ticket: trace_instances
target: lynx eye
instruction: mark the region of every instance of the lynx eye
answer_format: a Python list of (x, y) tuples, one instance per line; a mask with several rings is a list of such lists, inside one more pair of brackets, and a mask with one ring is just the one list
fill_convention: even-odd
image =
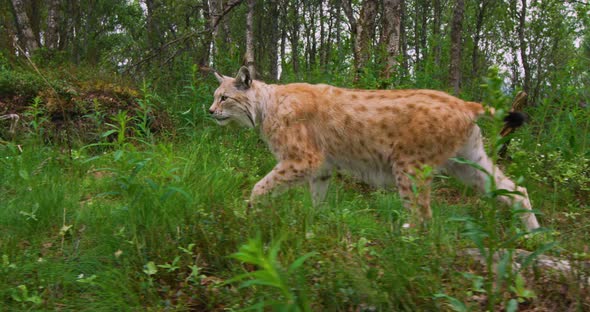
[(223, 95), (220, 97), (220, 102), (222, 102), (226, 100), (227, 98), (227, 96)]

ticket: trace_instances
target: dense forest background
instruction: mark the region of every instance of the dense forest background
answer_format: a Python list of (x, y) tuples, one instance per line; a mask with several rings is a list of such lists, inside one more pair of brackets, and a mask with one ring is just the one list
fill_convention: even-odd
[[(587, 0), (145, 0), (0, 0), (0, 311), (43, 310), (82, 311), (236, 311), (244, 308), (260, 311), (590, 311), (590, 6)], [(503, 125), (501, 116), (481, 118), (478, 122), (484, 133), (487, 151), (507, 174), (526, 187), (543, 229), (527, 232), (521, 227), (519, 207), (499, 207), (494, 199), (506, 192), (487, 184), (486, 194), (479, 194), (438, 172), (433, 187), (433, 221), (424, 229), (403, 228), (409, 217), (398, 195), (357, 183), (346, 175), (334, 174), (326, 205), (314, 209), (306, 189), (297, 187), (250, 210), (244, 201), (253, 187), (276, 163), (255, 130), (216, 126), (207, 113), (217, 84), (211, 69), (232, 77), (241, 66), (248, 66), (255, 77), (270, 83), (310, 82), (365, 89), (425, 88), (442, 90), (470, 101), (480, 101), (505, 113), (515, 97), (523, 100), (517, 106), (529, 116), (526, 125), (503, 139), (499, 134)]]
[(0, 44), (5, 61), (21, 60), (24, 53), (35, 56), (38, 62), (66, 62), (77, 65), (96, 67), (105, 72), (122, 74), (138, 81), (148, 78), (164, 85), (178, 81), (189, 69), (191, 65), (208, 66), (229, 74), (235, 72), (238, 64), (248, 64), (256, 68), (257, 78), (269, 81), (350, 81), (370, 87), (427, 87), (450, 90), (474, 98), (481, 98), (481, 78), (490, 66), (500, 66), (509, 90), (523, 89), (534, 102), (563, 91), (563, 86), (581, 90), (586, 82), (590, 45), (588, 4), (583, 1), (420, 0), (358, 1), (343, 0), (323, 1), (222, 1), (158, 1), (10, 0), (1, 1)]

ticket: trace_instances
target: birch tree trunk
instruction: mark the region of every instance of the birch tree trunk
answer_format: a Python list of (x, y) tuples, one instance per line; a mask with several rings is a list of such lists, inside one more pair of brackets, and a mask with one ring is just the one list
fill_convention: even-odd
[(522, 5), (520, 14), (519, 15), (519, 23), (518, 34), (520, 46), (520, 54), (522, 62), (522, 66), (524, 70), (524, 83), (523, 88), (526, 93), (530, 95), (530, 88), (531, 74), (530, 65), (528, 59), (527, 48), (527, 44), (525, 38), (526, 17), (527, 5), (527, 0), (521, 0)]
[(454, 95), (458, 95), (460, 90), (461, 74), (461, 57), (462, 47), (461, 42), (463, 18), (464, 14), (464, 0), (456, 0), (455, 5), (452, 22), (451, 31), (451, 48), (450, 71), (450, 83), (453, 88)]
[(221, 15), (222, 9), (223, 11), (222, 5), (222, 1), (216, 0), (209, 0), (210, 23), (211, 33), (211, 50), (210, 54), (212, 57), (213, 66), (215, 66), (215, 59), (218, 53), (218, 46), (217, 48), (218, 43), (219, 23), (217, 20)]
[(253, 20), (255, 5), (255, 0), (248, 0), (248, 10), (246, 20), (246, 46), (245, 63), (248, 68), (252, 79), (256, 79), (255, 61), (254, 54), (254, 47), (253, 24)]
[(385, 78), (388, 79), (394, 74), (396, 68), (399, 64), (398, 60), (400, 47), (400, 37), (401, 15), (401, 4), (402, 0), (383, 0), (383, 38), (386, 49), (386, 56), (385, 63), (386, 65), (384, 73)]
[(278, 81), (278, 54), (280, 34), (280, 30), (278, 25), (278, 21), (280, 12), (278, 6), (278, 0), (270, 0), (269, 3), (270, 23), (269, 32), (269, 53), (268, 55), (270, 59), (269, 61), (269, 65), (270, 81)]
[(17, 29), (20, 39), (24, 46), (24, 49), (29, 53), (33, 52), (39, 48), (36, 38), (33, 32), (29, 18), (26, 13), (25, 9), (25, 5), (23, 0), (11, 0), (15, 16), (16, 21)]

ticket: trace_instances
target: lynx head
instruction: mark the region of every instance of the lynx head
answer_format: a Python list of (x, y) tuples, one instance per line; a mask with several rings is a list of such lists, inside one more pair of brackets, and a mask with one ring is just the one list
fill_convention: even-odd
[(256, 116), (253, 102), (252, 81), (248, 67), (241, 67), (236, 78), (227, 77), (214, 72), (215, 76), (221, 85), (215, 90), (213, 105), (209, 108), (209, 112), (219, 125), (225, 125), (233, 121), (245, 126), (252, 128), (256, 126), (255, 121)]

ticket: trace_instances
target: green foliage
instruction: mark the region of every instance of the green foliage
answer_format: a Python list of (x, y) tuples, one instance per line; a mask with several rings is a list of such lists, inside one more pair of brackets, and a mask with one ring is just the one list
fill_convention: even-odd
[[(230, 76), (243, 62), (246, 5), (239, 5), (224, 16), (215, 39), (208, 28), (212, 11), (189, 0), (158, 2), (149, 19), (138, 1), (80, 1), (79, 15), (60, 14), (77, 28), (57, 51), (44, 47), (32, 54), (32, 60), (47, 82), (31, 66), (28, 60), (0, 44), (0, 114), (18, 112), (24, 122), (11, 141), (0, 141), (0, 294), (1, 310), (179, 310), (214, 311), (248, 309), (269, 310), (357, 311), (516, 310), (520, 308), (544, 308), (583, 309), (588, 303), (588, 292), (569, 276), (554, 278), (545, 272), (528, 273), (541, 253), (586, 260), (590, 158), (590, 125), (588, 83), (588, 6), (557, 1), (538, 1), (527, 14), (525, 36), (532, 75), (531, 105), (526, 110), (530, 122), (515, 133), (507, 154), (512, 158), (501, 163), (513, 177), (523, 177), (542, 224), (552, 229), (551, 234), (520, 230), (520, 207), (496, 208), (495, 197), (515, 195), (488, 182), (485, 200), (448, 179), (435, 179), (434, 218), (425, 232), (404, 229), (408, 217), (397, 194), (369, 190), (344, 176), (335, 177), (325, 206), (313, 209), (307, 192), (299, 187), (273, 199), (255, 211), (247, 211), (245, 201), (251, 188), (275, 163), (257, 134), (245, 129), (215, 127), (207, 113), (217, 81), (200, 70), (205, 63)], [(257, 1), (255, 20), (255, 64), (263, 79), (271, 74), (274, 51), (270, 36), (285, 37), (287, 45), (281, 59), (281, 82), (303, 81), (361, 88), (431, 88), (448, 91), (449, 31), (442, 26), (435, 36), (430, 1), (406, 2), (404, 38), (394, 75), (385, 80), (383, 56), (386, 50), (378, 38), (372, 38), (373, 51), (357, 82), (353, 82), (353, 40), (347, 17), (337, 2), (287, 1), (277, 14), (270, 3)], [(483, 102), (497, 108), (497, 117), (480, 120), (492, 156), (503, 141), (497, 135), (512, 94), (524, 81), (519, 66), (518, 7), (489, 0), (480, 34), (474, 34), (479, 6), (467, 0), (462, 49), (462, 98)], [(80, 144), (56, 145), (67, 134), (58, 126), (62, 110), (76, 126), (68, 135), (80, 135)], [(486, 258), (484, 266), (475, 264), (460, 252), (466, 247), (477, 247)], [(521, 248), (534, 251), (514, 270), (514, 250)], [(412, 189), (420, 194), (420, 179), (431, 177), (433, 168), (424, 168)], [(441, 25), (449, 25), (451, 10), (443, 9)], [(491, 64), (496, 64), (482, 86), (480, 77)], [(45, 16), (48, 2), (40, 3), (38, 16)], [(128, 85), (128, 78), (140, 85), (140, 93)], [(266, 27), (276, 17), (279, 27)], [(352, 1), (354, 12), (363, 2)], [(6, 9), (0, 16), (13, 18)], [(169, 121), (170, 127), (154, 128)], [(296, 54), (291, 43), (299, 44)]]
[[(503, 237), (498, 235), (499, 224), (497, 198), (502, 195), (510, 197), (521, 194), (515, 191), (500, 189), (495, 186), (494, 172), (488, 172), (478, 164), (464, 159), (453, 158), (452, 160), (459, 163), (468, 165), (486, 174), (485, 191), (488, 204), (482, 210), (483, 220), (476, 220), (470, 217), (454, 219), (465, 223), (465, 229), (463, 235), (473, 242), (485, 260), (487, 274), (483, 276), (463, 275), (474, 280), (474, 290), (484, 292), (487, 296), (487, 309), (493, 311), (497, 305), (503, 301), (502, 295), (507, 288), (517, 296), (518, 302), (510, 300), (504, 303), (509, 309), (514, 310), (526, 299), (534, 299), (534, 293), (526, 288), (524, 280), (521, 275), (513, 270), (513, 254), (519, 240), (528, 235), (535, 235), (546, 230), (538, 229), (530, 233), (519, 231), (514, 221), (518, 222), (517, 217), (524, 212), (519, 205), (511, 207), (509, 228), (505, 229)], [(493, 124), (489, 126), (495, 129), (494, 133), (499, 133), (505, 108), (510, 100), (500, 92), (501, 84), (497, 70), (492, 69), (487, 79), (485, 96), (486, 104), (496, 108), (498, 113), (494, 117)], [(539, 246), (524, 262), (520, 269), (525, 269), (540, 254), (556, 246), (556, 242), (550, 242)], [(449, 305), (456, 311), (467, 311), (467, 306), (463, 303), (454, 298), (444, 294), (438, 294), (436, 298), (447, 300)], [(493, 155), (497, 155), (500, 147), (506, 140), (501, 140), (499, 136), (492, 136), (490, 144)]]
[(16, 71), (7, 69), (3, 67), (0, 67), (0, 94), (5, 95), (24, 95), (28, 96), (35, 95), (42, 90), (46, 88), (45, 83), (37, 74), (29, 71)]
[[(249, 287), (260, 286), (271, 289), (271, 292), (263, 290), (261, 295), (259, 295), (259, 302), (246, 309), (261, 309), (269, 306), (275, 311), (311, 311), (311, 307), (304, 290), (300, 288), (304, 285), (295, 286), (290, 284), (293, 279), (301, 281), (302, 277), (295, 275), (298, 270), (308, 258), (312, 257), (316, 253), (309, 253), (300, 257), (290, 264), (286, 270), (282, 268), (278, 259), (278, 255), (280, 248), (280, 241), (274, 242), (270, 247), (266, 255), (263, 244), (259, 235), (256, 239), (250, 239), (248, 243), (241, 246), (239, 251), (230, 256), (244, 263), (257, 266), (259, 270), (238, 275), (227, 281), (227, 283), (231, 283), (247, 279), (247, 280), (241, 283), (240, 287)], [(272, 289), (275, 289), (280, 294), (278, 298), (273, 294)]]
[(46, 114), (45, 108), (40, 97), (35, 97), (32, 104), (25, 113), (25, 116), (30, 119), (29, 125), (34, 135), (38, 138), (43, 138), (44, 136), (45, 128), (49, 120)]

